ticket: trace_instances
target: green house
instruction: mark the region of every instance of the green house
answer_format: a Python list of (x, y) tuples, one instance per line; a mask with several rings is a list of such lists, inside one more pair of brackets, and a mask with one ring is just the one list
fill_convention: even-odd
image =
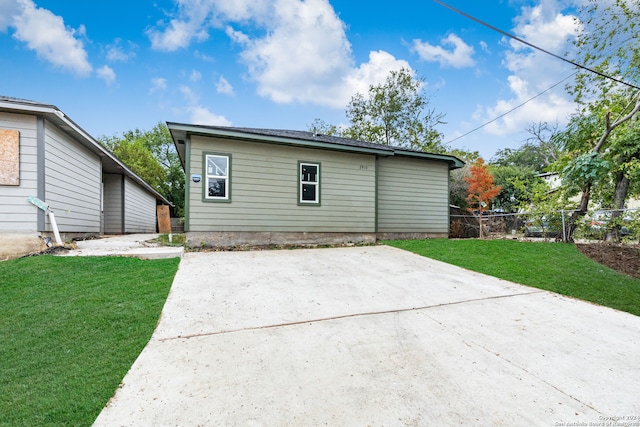
[(167, 122), (186, 174), (185, 199), (185, 229), (189, 245), (221, 247), (278, 245), (310, 245), (372, 243), (379, 239), (402, 238), (448, 237), (449, 229), (449, 171), (463, 166), (463, 162), (452, 156), (428, 153), (301, 131), (241, 128), (194, 125)]

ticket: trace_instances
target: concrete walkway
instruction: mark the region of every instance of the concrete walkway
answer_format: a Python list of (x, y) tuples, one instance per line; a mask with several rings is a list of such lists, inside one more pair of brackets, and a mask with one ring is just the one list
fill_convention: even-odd
[(93, 425), (97, 426), (438, 426), (457, 425), (526, 426), (583, 425), (605, 425), (615, 417), (640, 423), (640, 317), (485, 276), (387, 246), (330, 249), (194, 253), (185, 253), (154, 335), (126, 376), (121, 387)]
[(132, 234), (128, 235), (105, 236), (101, 238), (76, 242), (77, 249), (58, 254), (61, 256), (122, 256), (135, 257), (143, 259), (159, 259), (166, 258), (181, 257), (184, 252), (184, 247), (173, 247), (163, 246), (151, 241), (158, 238), (159, 234)]

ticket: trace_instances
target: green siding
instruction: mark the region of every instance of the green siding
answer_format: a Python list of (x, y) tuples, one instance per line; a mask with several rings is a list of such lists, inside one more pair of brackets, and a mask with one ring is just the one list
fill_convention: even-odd
[(448, 204), (449, 199), (448, 188), (449, 172), (447, 163), (420, 159), (400, 157), (392, 157), (380, 158), (378, 162), (378, 232), (404, 232), (447, 233), (449, 229), (448, 216)]
[[(343, 153), (324, 150), (192, 136), (188, 162), (189, 208), (188, 217), (189, 231), (261, 231), (284, 232), (375, 232), (375, 155)], [(205, 180), (195, 184), (189, 177), (195, 173), (203, 175), (202, 156), (204, 152), (214, 152), (229, 153), (233, 155), (231, 178), (233, 198), (231, 203), (203, 203), (202, 198), (202, 188)], [(321, 163), (321, 205), (299, 206), (298, 201), (298, 161)]]

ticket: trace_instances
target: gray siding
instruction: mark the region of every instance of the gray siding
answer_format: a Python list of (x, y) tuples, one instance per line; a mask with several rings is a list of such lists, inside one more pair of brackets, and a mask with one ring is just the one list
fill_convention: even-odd
[[(375, 232), (375, 155), (355, 154), (261, 143), (241, 142), (192, 136), (189, 163), (190, 169), (187, 173), (187, 182), (189, 186), (189, 231), (259, 231), (282, 232)], [(203, 152), (218, 154), (231, 154), (231, 203), (203, 202), (203, 187), (205, 183), (203, 165)], [(320, 180), (321, 206), (298, 206), (298, 165), (299, 161), (321, 163)], [(201, 183), (194, 183), (190, 178), (195, 173), (203, 175)]]
[(123, 176), (115, 174), (106, 174), (103, 176), (104, 194), (103, 208), (104, 222), (104, 232), (108, 234), (119, 234), (123, 233), (123, 214), (122, 210), (123, 198)]
[[(100, 222), (101, 182), (102, 178), (100, 158), (71, 138), (49, 122), (45, 122), (45, 193), (46, 201), (54, 212), (60, 232), (100, 232)], [(49, 221), (47, 217), (46, 230), (51, 231)]]
[(447, 233), (449, 229), (448, 216), (448, 182), (449, 176), (448, 165), (444, 162), (430, 161), (396, 156), (387, 158), (380, 158), (378, 164), (378, 232), (441, 233)]
[(140, 186), (128, 178), (125, 178), (125, 203), (124, 207), (125, 211), (125, 233), (155, 233), (156, 229), (156, 202), (155, 197), (146, 191)]
[(20, 179), (20, 186), (10, 186), (0, 185), (0, 231), (19, 232), (37, 232), (37, 215), (38, 209), (27, 201), (29, 196), (38, 196), (37, 187), (37, 141), (36, 116), (18, 114), (0, 113), (0, 128), (5, 129), (18, 130), (20, 134), (20, 163), (19, 167)]

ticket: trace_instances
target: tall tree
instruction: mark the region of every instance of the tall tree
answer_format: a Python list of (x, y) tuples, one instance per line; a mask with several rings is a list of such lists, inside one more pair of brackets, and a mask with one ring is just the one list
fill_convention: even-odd
[(531, 135), (522, 146), (516, 149), (507, 148), (497, 151), (496, 155), (491, 159), (490, 163), (498, 166), (517, 167), (530, 169), (538, 173), (542, 173), (548, 169), (550, 165), (557, 161), (560, 157), (562, 148), (557, 138), (558, 132), (557, 124), (554, 126), (550, 126), (545, 122), (531, 124), (527, 130)]
[(483, 158), (478, 158), (469, 168), (469, 175), (464, 179), (468, 184), (468, 193), (467, 198), (468, 210), (473, 211), (477, 216), (479, 223), (479, 232), (480, 238), (483, 238), (483, 233), (482, 220), (483, 214), (490, 206), (492, 199), (496, 197), (501, 191), (501, 187), (494, 184), (494, 179), (484, 162)]
[(342, 137), (342, 130), (338, 126), (327, 123), (323, 120), (319, 118), (315, 118), (311, 124), (312, 125), (308, 125), (308, 130), (316, 134), (335, 136)]
[(442, 135), (435, 127), (442, 123), (445, 114), (436, 112), (430, 105), (430, 101), (423, 91), (424, 79), (415, 77), (412, 71), (403, 68), (397, 71), (392, 71), (383, 83), (376, 85), (371, 85), (366, 96), (359, 93), (353, 96), (347, 107), (346, 114), (351, 124), (343, 131), (343, 135), (349, 138), (388, 145), (403, 147), (417, 150), (442, 153), (447, 151), (442, 141)]
[(595, 145), (589, 143), (593, 138), (586, 138), (582, 147), (572, 164), (568, 165), (567, 172), (585, 171), (580, 204), (568, 222), (568, 237), (572, 241), (577, 219), (586, 214), (596, 173), (585, 168), (602, 166), (601, 154), (610, 148), (609, 142), (624, 125), (635, 117), (640, 110), (640, 91), (637, 87), (637, 83), (640, 79), (640, 27), (637, 23), (640, 18), (640, 0), (614, 0), (607, 2), (589, 0), (581, 7), (579, 15), (579, 26), (581, 30), (575, 41), (577, 62), (596, 72), (582, 71), (577, 75), (576, 83), (568, 88), (581, 107), (580, 114), (590, 117), (596, 117), (601, 125)]

